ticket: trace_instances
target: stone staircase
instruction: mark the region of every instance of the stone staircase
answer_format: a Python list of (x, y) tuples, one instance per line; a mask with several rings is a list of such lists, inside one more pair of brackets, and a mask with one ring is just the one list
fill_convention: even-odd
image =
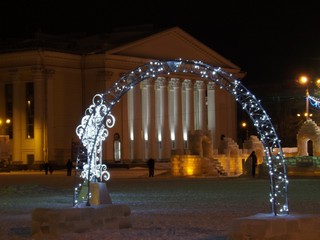
[(213, 159), (213, 161), (216, 161), (216, 163), (215, 167), (220, 175), (225, 176), (227, 176), (227, 173), (224, 169), (221, 164), (217, 159)]
[(202, 173), (203, 171), (204, 175), (215, 176), (227, 176), (227, 172), (226, 172), (221, 164), (218, 159), (215, 159), (211, 157), (204, 157), (203, 160), (202, 169)]

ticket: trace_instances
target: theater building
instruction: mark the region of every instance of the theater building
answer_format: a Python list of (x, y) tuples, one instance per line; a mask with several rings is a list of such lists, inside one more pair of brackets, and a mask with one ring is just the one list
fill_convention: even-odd
[[(8, 135), (12, 164), (37, 164), (45, 162), (53, 162), (64, 165), (69, 158), (73, 158), (72, 147), (78, 140), (74, 130), (80, 123), (85, 111), (92, 103), (92, 99), (96, 93), (105, 93), (108, 88), (124, 74), (153, 60), (167, 60), (174, 59), (199, 60), (211, 65), (219, 67), (241, 80), (245, 75), (240, 68), (180, 28), (177, 27), (155, 32), (137, 28), (133, 31), (122, 31), (96, 36), (50, 36), (42, 34), (36, 34), (34, 39), (7, 42), (2, 42), (0, 46), (0, 118), (2, 122), (0, 135)], [(218, 149), (221, 134), (237, 140), (237, 103), (232, 95), (212, 83), (191, 75), (173, 74), (148, 79), (140, 83), (123, 96), (111, 111), (116, 119), (115, 126), (109, 130), (109, 135), (103, 144), (103, 159), (109, 162), (144, 162), (151, 157), (159, 161), (170, 160), (171, 155), (188, 153), (189, 137), (196, 131), (202, 131), (209, 134), (212, 139), (212, 149)]]

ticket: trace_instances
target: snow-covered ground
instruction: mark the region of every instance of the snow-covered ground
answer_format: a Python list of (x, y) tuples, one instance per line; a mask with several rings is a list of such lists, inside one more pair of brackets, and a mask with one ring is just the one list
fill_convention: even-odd
[[(31, 236), (31, 214), (34, 208), (55, 208), (72, 207), (74, 178), (66, 176), (66, 171), (56, 171), (51, 175), (46, 175), (42, 172), (20, 172), (0, 173), (0, 239), (11, 239), (15, 240), (26, 239), (61, 239), (65, 240), (99, 239), (151, 240), (163, 239), (170, 240), (181, 239), (186, 240), (190, 239), (205, 240), (226, 240), (228, 227), (235, 218), (249, 216), (259, 213), (271, 213), (271, 205), (269, 201), (269, 179), (238, 177), (212, 177), (176, 178), (157, 170), (155, 178), (147, 178), (147, 169), (109, 169), (112, 178), (106, 183), (113, 203), (127, 204), (131, 208), (132, 228), (83, 233), (79, 234), (69, 233), (62, 236)], [(301, 178), (299, 179), (289, 179), (289, 207), (290, 213), (305, 213), (320, 214), (320, 179)]]

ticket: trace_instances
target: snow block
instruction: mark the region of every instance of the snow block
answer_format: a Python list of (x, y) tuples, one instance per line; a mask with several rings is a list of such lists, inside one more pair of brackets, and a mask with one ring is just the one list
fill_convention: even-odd
[(252, 216), (241, 218), (235, 219), (231, 225), (228, 230), (228, 240), (245, 240), (249, 239), (256, 240), (280, 240), (284, 239), (289, 240), (320, 240), (320, 215), (304, 214), (293, 214), (279, 215), (275, 216), (272, 214), (258, 214)]
[(32, 236), (37, 234), (41, 235), (45, 234), (52, 235), (56, 235), (73, 232), (77, 233), (109, 229), (115, 229), (128, 228), (132, 227), (131, 218), (131, 210), (127, 205), (117, 204), (103, 204), (103, 205), (80, 207), (82, 208), (61, 208), (63, 209), (41, 208), (35, 209), (32, 213)]

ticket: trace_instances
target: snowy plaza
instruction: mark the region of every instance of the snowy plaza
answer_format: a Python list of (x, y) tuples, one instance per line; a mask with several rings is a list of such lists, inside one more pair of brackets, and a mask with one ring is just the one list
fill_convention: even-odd
[[(271, 205), (269, 201), (270, 184), (268, 178), (236, 177), (172, 177), (170, 173), (156, 167), (155, 178), (148, 178), (148, 172), (146, 168), (134, 168), (126, 169), (110, 168), (111, 179), (106, 183), (113, 204), (124, 204), (129, 206), (131, 210), (132, 227), (122, 229), (77, 233), (68, 233), (58, 236), (31, 235), (33, 209), (42, 208), (72, 208), (74, 177), (68, 177), (65, 170), (56, 171), (51, 175), (45, 175), (43, 171), (28, 171), (0, 173), (0, 192), (1, 196), (0, 207), (0, 239), (95, 239), (126, 239), (130, 240), (137, 239), (145, 240), (150, 239), (178, 239), (227, 240), (228, 229), (234, 219), (255, 215), (261, 213), (271, 213)], [(320, 213), (319, 192), (320, 178), (294, 178), (289, 180), (288, 190), (289, 200), (289, 214), (316, 214)]]

